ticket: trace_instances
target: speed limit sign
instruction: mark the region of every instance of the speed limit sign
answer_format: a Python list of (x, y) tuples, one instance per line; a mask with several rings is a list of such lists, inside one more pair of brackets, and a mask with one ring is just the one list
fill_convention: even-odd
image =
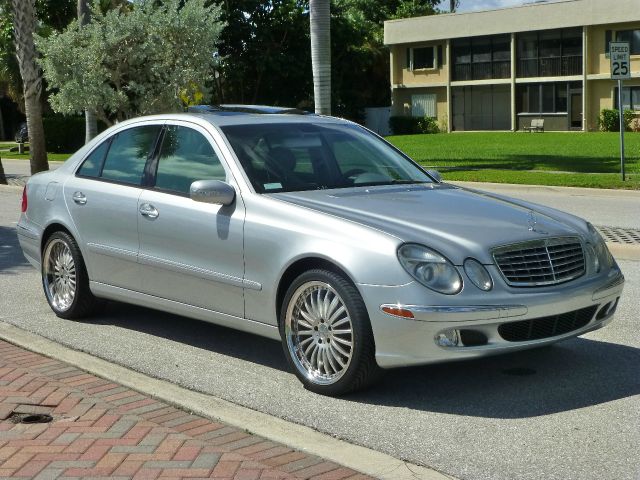
[(629, 79), (631, 78), (630, 63), (629, 54), (630, 56), (630, 48), (628, 42), (610, 42), (610, 49), (611, 73), (611, 79), (618, 80)]

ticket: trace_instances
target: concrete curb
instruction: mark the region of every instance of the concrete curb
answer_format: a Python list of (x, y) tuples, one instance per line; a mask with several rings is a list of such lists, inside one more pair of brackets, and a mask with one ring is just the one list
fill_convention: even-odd
[(309, 428), (240, 406), (213, 396), (195, 392), (165, 381), (154, 378), (82, 352), (74, 350), (4, 322), (0, 322), (0, 338), (21, 347), (70, 364), (88, 372), (202, 416), (218, 420), (249, 432), (307, 453), (315, 455), (382, 480), (450, 480), (454, 478), (431, 469), (405, 462), (383, 453), (343, 441)]

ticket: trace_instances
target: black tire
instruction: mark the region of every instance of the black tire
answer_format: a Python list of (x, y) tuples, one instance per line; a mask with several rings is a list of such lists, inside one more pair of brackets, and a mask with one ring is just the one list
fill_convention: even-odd
[[(86, 317), (95, 311), (99, 301), (92, 293), (89, 286), (89, 279), (81, 252), (74, 238), (66, 232), (59, 231), (54, 233), (47, 239), (42, 252), (42, 260), (41, 273), (44, 292), (50, 307), (57, 316), (66, 319), (78, 319)], [(55, 302), (50, 285), (53, 281), (48, 259), (53, 248), (63, 248), (66, 247), (72, 259), (75, 270), (75, 290), (72, 298), (65, 297), (69, 302)]]
[[(294, 280), (287, 290), (281, 309), (279, 323), (283, 349), (291, 368), (306, 389), (322, 395), (338, 396), (364, 389), (378, 380), (382, 372), (375, 360), (375, 344), (370, 322), (366, 308), (361, 296), (353, 284), (341, 274), (321, 269), (314, 269), (302, 274)], [(310, 298), (316, 292), (321, 296), (324, 287), (326, 292), (324, 299), (328, 304), (327, 296), (332, 299), (337, 296), (342, 303), (338, 310), (344, 306), (346, 310), (345, 317), (336, 317), (334, 324), (341, 324), (343, 329), (346, 321), (352, 333), (346, 334), (337, 333), (345, 331), (334, 326), (333, 335), (329, 326), (325, 326), (322, 335), (318, 329), (320, 322), (330, 325), (330, 319), (319, 320), (313, 330), (304, 326), (306, 333), (303, 337), (294, 326), (299, 326), (294, 317), (294, 313), (300, 309), (300, 299), (313, 288), (317, 289), (304, 298)], [(301, 338), (311, 342), (315, 347), (308, 343), (304, 346), (315, 350), (319, 343), (325, 342), (323, 347), (328, 354), (316, 354), (316, 360), (322, 367), (313, 368), (313, 353), (306, 369), (304, 364), (309, 359), (301, 353), (305, 348), (299, 342)], [(336, 344), (336, 337), (343, 342), (350, 339), (351, 343), (351, 357), (339, 356), (333, 348), (346, 349), (344, 344)], [(323, 367), (328, 377), (330, 370), (335, 370), (334, 374), (335, 380), (314, 378), (313, 372), (323, 374)], [(331, 368), (336, 365), (342, 367), (338, 360), (345, 362), (347, 366), (341, 369)], [(324, 361), (318, 359), (324, 355)], [(294, 351), (300, 352), (297, 357)], [(320, 339), (320, 335), (327, 336)]]

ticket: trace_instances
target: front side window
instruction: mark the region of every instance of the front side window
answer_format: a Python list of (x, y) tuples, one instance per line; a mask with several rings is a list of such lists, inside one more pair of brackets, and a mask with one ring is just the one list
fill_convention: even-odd
[(114, 137), (104, 162), (101, 178), (115, 182), (141, 186), (147, 160), (153, 152), (161, 126), (157, 125), (144, 126), (131, 128), (118, 133)]
[(163, 140), (158, 161), (155, 182), (155, 188), (173, 193), (188, 195), (192, 182), (199, 180), (226, 180), (226, 175), (224, 169), (210, 142), (198, 131), (182, 126), (167, 126)]
[(260, 193), (315, 190), (364, 186), (420, 183), (431, 183), (432, 179), (422, 170), (388, 144), (355, 125), (320, 123), (284, 123), (280, 124), (225, 125), (222, 129), (256, 191)]

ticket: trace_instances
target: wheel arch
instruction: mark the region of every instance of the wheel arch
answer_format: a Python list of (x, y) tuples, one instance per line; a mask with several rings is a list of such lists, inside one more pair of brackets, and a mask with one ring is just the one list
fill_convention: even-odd
[(54, 221), (49, 224), (44, 230), (42, 234), (40, 247), (40, 251), (43, 252), (45, 244), (49, 238), (53, 233), (61, 231), (66, 233), (76, 240), (77, 244), (77, 239), (71, 230), (67, 226), (60, 222)]
[(287, 267), (281, 276), (277, 287), (275, 303), (276, 318), (279, 325), (281, 311), (287, 290), (293, 281), (300, 275), (306, 271), (314, 269), (325, 269), (343, 276), (357, 289), (357, 285), (349, 273), (343, 267), (328, 259), (318, 256), (310, 256), (297, 259)]

